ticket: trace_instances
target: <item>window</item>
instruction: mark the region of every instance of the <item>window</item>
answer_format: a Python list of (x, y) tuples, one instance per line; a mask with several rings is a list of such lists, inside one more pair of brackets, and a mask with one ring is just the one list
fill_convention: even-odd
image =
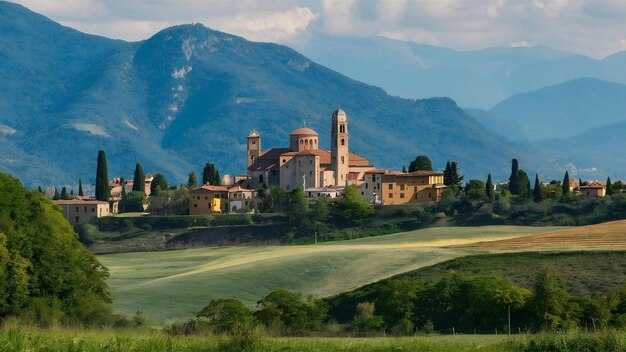
[(75, 218), (75, 222), (77, 222), (78, 224), (79, 220), (79, 216), (76, 216)]
[(405, 190), (405, 185), (403, 184), (400, 185), (400, 190), (403, 191)]
[(400, 198), (403, 198), (401, 199), (405, 198), (405, 194), (404, 193), (400, 193)]
[(197, 204), (194, 204), (194, 208), (198, 207), (197, 206)]
[(341, 156), (341, 164), (343, 165), (345, 162), (344, 156)]
[(277, 174), (276, 170), (271, 170), (271, 174), (272, 176), (276, 176), (276, 172)]
[(205, 196), (205, 200), (208, 200), (208, 196)]
[(389, 193), (389, 198), (393, 198), (393, 193)]
[(261, 183), (261, 185), (264, 181), (263, 175), (259, 175), (259, 183)]
[(368, 189), (368, 183), (365, 183), (365, 188)]
[(364, 192), (361, 192), (361, 195), (364, 196)]
[(388, 186), (389, 191), (390, 190), (393, 190), (393, 184), (390, 183)]
[(286, 159), (283, 159), (282, 162), (285, 163), (286, 163)]
[(432, 198), (432, 195), (430, 191), (429, 194), (429, 198)]
[(252, 144), (256, 144), (256, 141), (254, 140), (253, 139)]
[(95, 208), (92, 208), (92, 213), (95, 212)]
[(312, 159), (310, 159), (310, 165), (312, 165)]
[(341, 145), (344, 146), (345, 146), (345, 139), (342, 138), (341, 141)]
[(80, 207), (76, 206), (76, 212), (79, 212), (79, 208)]
[(377, 185), (376, 189), (380, 189), (380, 183), (377, 183)]
[(254, 155), (251, 154), (250, 157), (251, 160), (254, 161)]
[(84, 211), (86, 214), (87, 210), (87, 206), (84, 206)]

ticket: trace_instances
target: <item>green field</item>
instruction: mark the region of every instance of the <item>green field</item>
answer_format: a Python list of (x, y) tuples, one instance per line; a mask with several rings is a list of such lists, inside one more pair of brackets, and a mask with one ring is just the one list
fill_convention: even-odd
[(112, 292), (116, 311), (132, 314), (139, 310), (160, 322), (189, 318), (212, 300), (219, 297), (230, 297), (239, 299), (253, 307), (258, 300), (272, 290), (280, 287), (313, 293), (320, 296), (332, 295), (388, 277), (473, 253), (474, 249), (448, 248), (444, 246), (517, 237), (532, 233), (553, 231), (560, 228), (544, 227), (489, 226), (485, 227), (446, 227), (432, 228), (391, 235), (315, 245), (297, 246), (213, 247), (174, 251), (117, 254), (98, 256), (104, 265), (110, 269), (111, 275), (109, 282)]

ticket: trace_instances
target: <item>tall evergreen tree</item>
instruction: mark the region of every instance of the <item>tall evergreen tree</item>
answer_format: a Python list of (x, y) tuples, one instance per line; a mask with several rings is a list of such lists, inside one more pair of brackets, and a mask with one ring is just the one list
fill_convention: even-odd
[(566, 171), (564, 177), (562, 184), (563, 196), (568, 195), (570, 192), (570, 179), (568, 171)]
[(63, 187), (62, 188), (60, 196), (60, 199), (65, 200), (69, 199), (69, 196), (67, 192), (67, 188), (65, 186)]
[(526, 172), (522, 169), (518, 170), (518, 186), (519, 184), (518, 191), (518, 195), (522, 198), (531, 198), (532, 194), (531, 193), (531, 189), (530, 180)]
[(519, 165), (517, 159), (512, 159), (511, 176), (510, 174), (509, 181), (509, 190), (511, 194), (518, 195), (520, 194), (519, 169)]
[(488, 178), (486, 183), (485, 186), (485, 190), (487, 197), (490, 200), (488, 201), (493, 201), (495, 197), (491, 174), (488, 174)]
[(124, 213), (125, 211), (126, 204), (128, 199), (125, 186), (122, 186), (121, 197), (121, 198), (120, 202), (118, 206), (118, 210), (120, 213)]
[(425, 155), (418, 155), (414, 160), (410, 162), (408, 170), (408, 172), (423, 171), (432, 171), (433, 169), (431, 160)]
[(138, 163), (136, 163), (136, 168), (134, 172), (133, 184), (132, 191), (137, 192), (144, 192), (145, 194), (145, 174), (143, 171), (142, 166)]
[(204, 168), (203, 170), (203, 174), (202, 178), (203, 184), (217, 185), (221, 185), (221, 179), (218, 171), (214, 164), (210, 163), (206, 163)]
[(402, 169), (402, 173), (407, 173), (407, 169), (406, 166), (403, 165)]
[(58, 200), (60, 199), (60, 195), (58, 190), (56, 186), (54, 189), (54, 194), (52, 199), (54, 200)]
[(160, 173), (156, 173), (158, 174), (155, 174), (152, 182), (150, 188), (151, 192), (151, 196), (153, 195), (157, 195), (162, 191), (167, 191), (169, 187), (168, 183), (164, 176)]
[(533, 200), (536, 202), (541, 202), (542, 198), (541, 189), (541, 184), (538, 177), (538, 174), (536, 174), (535, 182), (533, 190)]
[(80, 196), (84, 196), (82, 184), (82, 180), (80, 179), (79, 178), (79, 182), (78, 195)]
[(187, 187), (190, 189), (196, 188), (198, 185), (198, 180), (195, 171), (193, 171), (189, 173), (187, 184)]
[(41, 187), (42, 186), (38, 186), (37, 191), (42, 194), (44, 193)]
[(607, 177), (606, 186), (606, 195), (610, 195), (614, 194), (614, 191), (612, 186), (610, 177)]
[(452, 185), (454, 181), (453, 180), (452, 170), (451, 163), (450, 161), (447, 161), (446, 166), (444, 170), (444, 185), (448, 186)]
[(455, 186), (459, 187), (464, 177), (463, 175), (458, 175), (458, 163), (454, 161), (448, 161), (444, 170), (444, 185), (449, 186)]
[(96, 181), (96, 190), (95, 195), (97, 200), (103, 201), (107, 201), (110, 197), (110, 190), (108, 184), (108, 172), (106, 158), (104, 150), (100, 150), (98, 154), (98, 159)]

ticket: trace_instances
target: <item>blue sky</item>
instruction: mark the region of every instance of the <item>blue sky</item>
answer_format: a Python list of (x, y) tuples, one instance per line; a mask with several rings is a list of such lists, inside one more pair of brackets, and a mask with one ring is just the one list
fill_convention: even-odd
[(102, 0), (17, 0), (16, 2), (68, 26), (90, 33), (128, 40), (138, 40), (147, 38), (159, 30), (172, 25), (186, 23), (202, 23), (212, 28), (243, 36), (251, 40), (276, 42), (295, 45), (318, 33), (341, 36), (383, 36), (463, 50), (469, 50), (497, 46), (517, 46), (543, 44), (554, 48), (601, 58), (626, 48), (626, 0), (367, 0), (324, 0), (320, 1), (302, 0)]

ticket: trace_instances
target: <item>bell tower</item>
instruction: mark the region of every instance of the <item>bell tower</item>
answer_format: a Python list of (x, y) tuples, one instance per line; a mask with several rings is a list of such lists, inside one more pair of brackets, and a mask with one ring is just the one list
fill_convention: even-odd
[(261, 153), (261, 138), (256, 130), (252, 130), (247, 137), (247, 167), (250, 167), (259, 157)]
[(346, 114), (343, 110), (339, 109), (332, 113), (331, 142), (331, 163), (335, 176), (335, 185), (340, 186), (345, 186), (347, 183), (347, 179), (349, 171), (349, 159), (347, 120)]

